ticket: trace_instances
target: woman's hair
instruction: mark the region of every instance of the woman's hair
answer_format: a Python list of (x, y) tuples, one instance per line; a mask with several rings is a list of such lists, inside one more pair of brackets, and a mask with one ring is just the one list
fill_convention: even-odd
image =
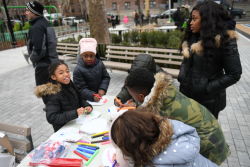
[(190, 24), (192, 20), (192, 13), (195, 9), (196, 10), (198, 11), (201, 17), (201, 21), (200, 38), (202, 41), (202, 45), (205, 51), (206, 55), (211, 55), (208, 53), (210, 49), (214, 49), (216, 47), (215, 36), (219, 34), (221, 37), (221, 42), (224, 42), (230, 36), (227, 34), (227, 30), (233, 27), (229, 27), (229, 23), (232, 22), (232, 18), (230, 16), (228, 11), (223, 6), (218, 4), (211, 0), (206, 0), (204, 1), (199, 3), (193, 8), (191, 14), (190, 12), (190, 17), (188, 21), (188, 25), (185, 33), (184, 40), (185, 41), (189, 41), (193, 35), (191, 30), (190, 28)]
[(51, 78), (52, 74), (53, 76), (56, 70), (59, 65), (64, 65), (68, 67), (68, 66), (63, 60), (59, 60), (55, 62), (54, 62), (50, 65), (48, 69), (49, 73), (49, 78)]
[(119, 147), (124, 155), (133, 159), (135, 166), (139, 166), (152, 165), (152, 159), (166, 148), (166, 147), (170, 142), (172, 134), (172, 128), (170, 124), (167, 120), (160, 116), (149, 112), (131, 111), (127, 111), (115, 120), (111, 128), (111, 137), (116, 145)]

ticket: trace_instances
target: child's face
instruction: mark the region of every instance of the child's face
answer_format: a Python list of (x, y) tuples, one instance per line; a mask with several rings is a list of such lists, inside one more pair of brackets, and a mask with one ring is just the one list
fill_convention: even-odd
[(52, 79), (60, 83), (65, 84), (69, 84), (70, 82), (70, 73), (69, 69), (66, 65), (62, 64), (58, 66), (54, 73), (55, 74), (51, 76), (51, 80)]
[(86, 62), (87, 65), (91, 65), (95, 63), (95, 59), (96, 57), (95, 53), (91, 52), (84, 52), (82, 56), (82, 58), (85, 64)]
[(144, 95), (137, 92), (132, 89), (133, 88), (126, 87), (129, 93), (133, 98), (136, 102), (143, 103), (144, 102), (144, 98), (145, 96)]

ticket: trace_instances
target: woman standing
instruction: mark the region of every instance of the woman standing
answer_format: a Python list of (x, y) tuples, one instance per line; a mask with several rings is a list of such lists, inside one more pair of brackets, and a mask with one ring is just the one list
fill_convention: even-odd
[(220, 5), (210, 0), (207, 0), (198, 4), (193, 8), (184, 37), (181, 50), (184, 57), (178, 78), (180, 85), (180, 91), (187, 96), (194, 99), (208, 108), (217, 119), (218, 117), (219, 111), (223, 110), (226, 105), (226, 88), (237, 82), (240, 78), (242, 71), (236, 40), (236, 32), (234, 31), (235, 23), (230, 17), (227, 11)]

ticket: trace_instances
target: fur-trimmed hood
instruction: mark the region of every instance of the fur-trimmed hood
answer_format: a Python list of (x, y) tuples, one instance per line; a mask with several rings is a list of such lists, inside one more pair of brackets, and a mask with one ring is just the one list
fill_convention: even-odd
[[(155, 82), (153, 87), (149, 95), (145, 97), (143, 104), (141, 106), (140, 105), (138, 109), (142, 109), (145, 108), (150, 111), (156, 114), (160, 114), (161, 108), (164, 104), (169, 102), (172, 101), (176, 93), (176, 89), (172, 84), (172, 77), (169, 75), (163, 72), (160, 72), (155, 75)], [(168, 97), (170, 98), (167, 98)]]
[(40, 85), (36, 87), (34, 92), (37, 97), (42, 97), (44, 96), (56, 94), (62, 90), (60, 89), (62, 89), (60, 84), (47, 83), (47, 84)]
[[(196, 53), (198, 55), (202, 55), (203, 49), (202, 45), (202, 41), (201, 40), (197, 41), (199, 42), (193, 43), (189, 48), (187, 40), (186, 42), (185, 40), (182, 44), (182, 54), (185, 58), (189, 58), (191, 54), (190, 55), (190, 51), (192, 53)], [(228, 30), (227, 32), (229, 36), (229, 39), (238, 39), (238, 35), (237, 35), (236, 31), (232, 30)], [(215, 36), (215, 39), (216, 47), (219, 48), (221, 44), (221, 37), (219, 34)]]

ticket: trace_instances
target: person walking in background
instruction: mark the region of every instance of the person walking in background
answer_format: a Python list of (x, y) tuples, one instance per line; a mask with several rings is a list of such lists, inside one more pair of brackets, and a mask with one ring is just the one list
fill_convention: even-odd
[(25, 14), (31, 25), (31, 27), (28, 33), (28, 37), (27, 48), (30, 59), (35, 69), (35, 76), (36, 86), (41, 85), (47, 83), (49, 79), (49, 75), (48, 68), (51, 63), (58, 60), (58, 56), (56, 51), (56, 47), (57, 39), (56, 39), (54, 30), (52, 28), (48, 29), (49, 25), (48, 21), (43, 17), (43, 9), (44, 9), (43, 5), (36, 1), (31, 1), (26, 4), (26, 9)]
[(124, 16), (123, 19), (123, 23), (126, 24), (129, 22), (128, 16)]
[(135, 26), (137, 26), (139, 22), (139, 15), (135, 10), (134, 19)]
[(197, 4), (193, 9), (187, 27), (181, 49), (184, 59), (181, 65), (178, 80), (180, 83), (180, 91), (187, 96), (197, 101), (207, 107), (214, 116), (218, 119), (219, 112), (225, 108), (226, 104), (226, 88), (236, 83), (240, 78), (242, 73), (242, 69), (236, 40), (237, 36), (234, 30), (235, 26), (235, 22), (230, 17), (227, 11), (220, 5), (210, 0), (205, 1)]
[(46, 100), (46, 117), (48, 122), (53, 125), (54, 131), (57, 131), (64, 125), (68, 122), (79, 117), (80, 115), (87, 114), (92, 112), (92, 106), (84, 100), (83, 101), (80, 94), (73, 83), (70, 78), (70, 72), (67, 64), (60, 60), (51, 64), (49, 68), (49, 73), (50, 79), (48, 83), (41, 85), (37, 86), (35, 90), (35, 94), (39, 97), (44, 97)]
[(174, 12), (173, 15), (173, 19), (175, 23), (175, 24), (179, 30), (180, 28), (181, 30), (181, 27), (184, 21), (184, 17), (183, 19), (179, 6), (177, 9), (178, 10)]
[(100, 59), (96, 58), (96, 51), (97, 43), (96, 39), (92, 38), (83, 38), (79, 41), (80, 49), (80, 58), (78, 59), (78, 63), (73, 73), (73, 81), (76, 86), (84, 99), (97, 102), (102, 98), (102, 96), (106, 94), (109, 85), (110, 79), (110, 77), (103, 63)]
[(200, 145), (200, 139), (195, 129), (179, 121), (167, 119), (158, 115), (148, 112), (128, 111), (123, 113), (114, 120), (110, 132), (111, 144), (116, 148), (115, 158), (120, 167), (140, 166), (169, 167), (175, 167), (179, 166), (184, 167), (219, 167), (199, 153)]

